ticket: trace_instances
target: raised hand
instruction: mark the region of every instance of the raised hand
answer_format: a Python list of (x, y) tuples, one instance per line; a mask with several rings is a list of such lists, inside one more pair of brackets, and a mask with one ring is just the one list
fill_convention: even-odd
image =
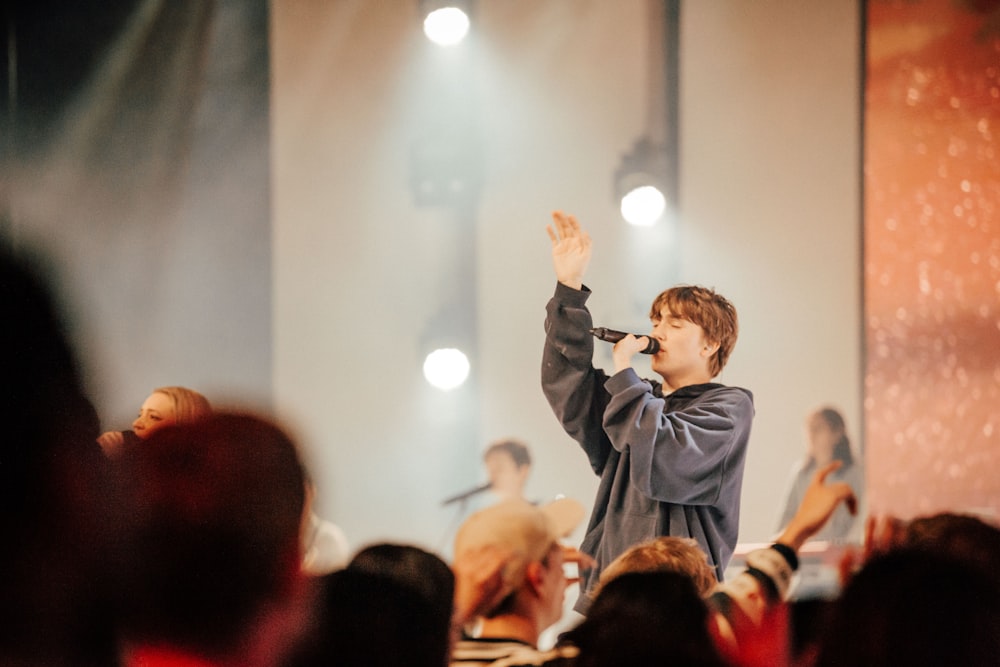
[(556, 210), (552, 215), (553, 224), (546, 227), (547, 231), (552, 243), (552, 258), (557, 280), (565, 285), (574, 289), (582, 289), (583, 279), (591, 257), (591, 239), (588, 233), (582, 230), (575, 217)]
[(841, 502), (845, 503), (852, 515), (857, 513), (857, 499), (850, 485), (845, 482), (826, 483), (826, 478), (834, 471), (841, 467), (842, 462), (834, 461), (817, 470), (795, 514), (777, 541), (798, 550), (804, 542), (821, 529)]

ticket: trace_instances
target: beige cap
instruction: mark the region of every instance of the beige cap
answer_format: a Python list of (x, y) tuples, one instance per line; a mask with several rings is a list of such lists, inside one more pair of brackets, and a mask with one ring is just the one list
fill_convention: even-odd
[(522, 500), (508, 500), (489, 507), (472, 514), (460, 527), (456, 536), (454, 553), (457, 557), (470, 550), (489, 545), (496, 545), (512, 551), (512, 555), (504, 570), (505, 594), (519, 587), (523, 581), (528, 564), (543, 559), (556, 541), (569, 535), (581, 521), (585, 513), (583, 506), (577, 501), (569, 498), (561, 498), (542, 506), (537, 506)]

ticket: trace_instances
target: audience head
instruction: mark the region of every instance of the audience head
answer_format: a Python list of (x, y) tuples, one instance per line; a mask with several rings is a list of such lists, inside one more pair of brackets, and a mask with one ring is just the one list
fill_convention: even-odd
[(846, 432), (845, 420), (839, 411), (831, 407), (823, 407), (811, 413), (807, 420), (806, 425), (808, 437), (808, 448), (809, 460), (818, 465), (823, 465), (833, 460), (842, 461), (845, 466), (852, 464), (854, 459), (849, 439)]
[(902, 546), (944, 554), (962, 561), (991, 577), (1000, 585), (1000, 573), (997, 568), (1000, 563), (1000, 528), (975, 516), (957, 513), (943, 512), (934, 515), (916, 518), (909, 521), (904, 529), (901, 542)]
[(564, 634), (561, 641), (570, 643), (579, 650), (575, 665), (579, 667), (604, 667), (608, 665), (673, 665), (722, 667), (723, 662), (716, 649), (709, 626), (709, 612), (699, 592), (688, 575), (668, 571), (625, 572), (604, 584), (581, 624)]
[(660, 321), (664, 308), (668, 308), (670, 313), (689, 321), (701, 327), (707, 341), (718, 344), (718, 348), (709, 361), (709, 371), (713, 377), (719, 374), (725, 366), (735, 345), (738, 335), (738, 316), (735, 308), (726, 298), (709, 288), (691, 285), (680, 285), (669, 288), (658, 295), (652, 303), (649, 316), (654, 323)]
[(301, 580), (300, 531), (304, 500), (304, 471), (295, 445), (281, 428), (263, 418), (247, 414), (219, 413), (198, 421), (159, 429), (141, 446), (124, 451), (121, 469), (129, 518), (121, 556), (122, 628), (127, 639), (138, 644), (162, 643), (185, 647), (204, 655), (222, 655), (239, 645), (248, 626), (263, 612), (288, 602)]
[(201, 394), (191, 389), (179, 386), (157, 387), (144, 401), (137, 416), (132, 425), (133, 430), (140, 439), (146, 439), (159, 429), (170, 425), (188, 423), (201, 419), (211, 414), (211, 407), (207, 399)]
[(528, 448), (523, 442), (513, 439), (503, 439), (491, 443), (484, 453), (483, 460), (488, 473), (492, 490), (505, 499), (523, 498), (523, 492), (531, 467), (531, 456)]
[(416, 667), (443, 667), (448, 664), (450, 607), (442, 619), (439, 602), (407, 582), (408, 576), (398, 572), (386, 576), (373, 571), (384, 569), (381, 564), (369, 571), (366, 566), (350, 567), (315, 578), (318, 587), (311, 626), (302, 641), (293, 651), (286, 667), (393, 667), (404, 665)]
[(600, 588), (616, 577), (629, 572), (671, 571), (686, 575), (691, 579), (702, 598), (708, 596), (718, 583), (714, 568), (708, 564), (707, 556), (693, 539), (670, 536), (663, 536), (632, 547), (621, 554), (602, 571), (595, 595), (599, 592)]
[(531, 617), (536, 626), (543, 629), (556, 622), (561, 616), (567, 582), (563, 569), (563, 554), (559, 539), (570, 532), (583, 516), (583, 508), (574, 500), (563, 498), (540, 508), (525, 501), (515, 500), (504, 501), (473, 514), (461, 525), (456, 536), (454, 552), (457, 558), (468, 552), (485, 547), (498, 547), (509, 551), (510, 556), (503, 570), (503, 593), (498, 604), (483, 614), (488, 618), (511, 614)]
[(832, 605), (826, 630), (823, 634), (816, 664), (820, 667), (845, 666), (887, 667), (897, 665), (917, 667), (951, 664), (972, 667), (995, 665), (1000, 654), (1000, 594), (994, 582), (981, 572), (954, 558), (929, 551), (899, 548), (873, 558), (847, 583), (841, 595)]
[[(367, 619), (371, 627), (377, 627), (389, 614), (400, 613), (400, 624), (409, 624), (401, 631), (396, 631), (389, 636), (379, 631), (380, 638), (387, 642), (397, 642), (397, 655), (407, 655), (407, 664), (440, 665), (447, 662), (450, 650), (450, 636), (455, 584), (454, 574), (446, 562), (436, 555), (412, 545), (382, 543), (369, 546), (359, 551), (347, 566), (347, 570), (361, 573), (375, 581), (376, 590), (385, 592), (391, 598), (396, 590), (404, 590), (403, 605), (417, 607), (416, 611), (379, 609), (376, 605), (363, 608), (376, 617)], [(419, 623), (406, 620), (415, 615), (420, 615)], [(392, 656), (387, 651), (387, 660)]]
[(442, 636), (446, 638), (449, 628), (454, 597), (454, 576), (448, 564), (438, 556), (432, 553), (411, 545), (381, 543), (366, 547), (359, 551), (348, 564), (348, 569), (365, 572), (372, 575), (391, 579), (417, 592), (426, 600), (433, 615), (443, 621)]

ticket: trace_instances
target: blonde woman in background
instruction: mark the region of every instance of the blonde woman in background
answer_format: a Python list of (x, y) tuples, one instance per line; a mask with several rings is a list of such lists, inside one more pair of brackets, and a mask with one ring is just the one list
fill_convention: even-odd
[(114, 456), (128, 442), (137, 442), (148, 438), (153, 432), (168, 425), (190, 423), (210, 415), (212, 411), (209, 401), (199, 392), (181, 386), (168, 386), (154, 389), (141, 405), (138, 416), (132, 423), (132, 431), (107, 431), (98, 438), (98, 442), (107, 455)]

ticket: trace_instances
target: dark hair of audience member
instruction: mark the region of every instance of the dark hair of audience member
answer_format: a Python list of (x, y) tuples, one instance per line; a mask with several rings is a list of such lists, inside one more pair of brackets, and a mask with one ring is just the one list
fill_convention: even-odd
[(446, 639), (450, 628), (454, 599), (454, 575), (450, 567), (438, 556), (412, 545), (382, 543), (369, 546), (359, 551), (348, 564), (347, 568), (391, 579), (417, 592), (429, 603), (433, 616), (441, 622), (440, 632)]
[(788, 646), (791, 666), (795, 667), (813, 665), (819, 648), (820, 638), (834, 601), (824, 597), (805, 597), (792, 600), (788, 602), (789, 617), (789, 642)]
[(720, 667), (725, 664), (717, 651), (708, 627), (709, 611), (690, 577), (675, 572), (658, 571), (654, 572), (630, 572), (619, 575), (603, 585), (582, 623), (560, 637), (560, 643), (568, 642), (579, 649), (579, 655), (574, 663), (575, 667), (605, 667), (613, 665), (684, 665), (690, 667)]
[(870, 559), (847, 584), (831, 610), (827, 627), (823, 634), (816, 663), (818, 667), (850, 666), (885, 667), (904, 665), (911, 667), (958, 665), (965, 667), (995, 666), (1000, 655), (1000, 592), (985, 574), (957, 559), (923, 550), (900, 548)]
[(56, 665), (101, 662), (113, 651), (110, 620), (102, 600), (107, 581), (102, 575), (111, 524), (103, 517), (108, 504), (107, 464), (95, 442), (99, 424), (94, 408), (85, 394), (77, 360), (68, 338), (54, 291), (42, 276), (43, 258), (13, 253), (4, 246), (0, 248), (0, 309), (4, 320), (0, 330), (0, 418), (4, 431), (0, 452), (0, 534), (5, 542), (0, 550), (0, 662)]
[(258, 416), (220, 412), (194, 423), (169, 426), (155, 432), (139, 447), (126, 449), (120, 461), (130, 518), (120, 560), (121, 624), (125, 640), (137, 643), (161, 643), (193, 649), (205, 655), (222, 655), (234, 649), (246, 627), (269, 601), (281, 599), (293, 585), (299, 569), (299, 540), (304, 500), (304, 471), (296, 447), (285, 432), (275, 424)]
[(961, 560), (980, 570), (992, 578), (1000, 586), (1000, 529), (973, 515), (945, 512), (933, 515), (915, 518), (907, 522), (902, 541), (902, 546), (942, 553)]
[[(289, 662), (287, 667), (396, 667), (401, 664), (410, 667), (443, 667), (449, 660), (449, 635), (451, 604), (444, 610), (440, 601), (450, 589), (451, 579), (445, 577), (436, 564), (431, 565), (431, 554), (398, 553), (389, 560), (403, 554), (400, 570), (382, 560), (386, 553), (363, 555), (362, 563), (316, 578), (319, 586), (311, 628)], [(415, 586), (411, 574), (421, 575), (418, 567), (422, 559), (431, 568), (423, 570), (427, 581)], [(443, 585), (443, 590), (427, 593), (436, 581)]]

